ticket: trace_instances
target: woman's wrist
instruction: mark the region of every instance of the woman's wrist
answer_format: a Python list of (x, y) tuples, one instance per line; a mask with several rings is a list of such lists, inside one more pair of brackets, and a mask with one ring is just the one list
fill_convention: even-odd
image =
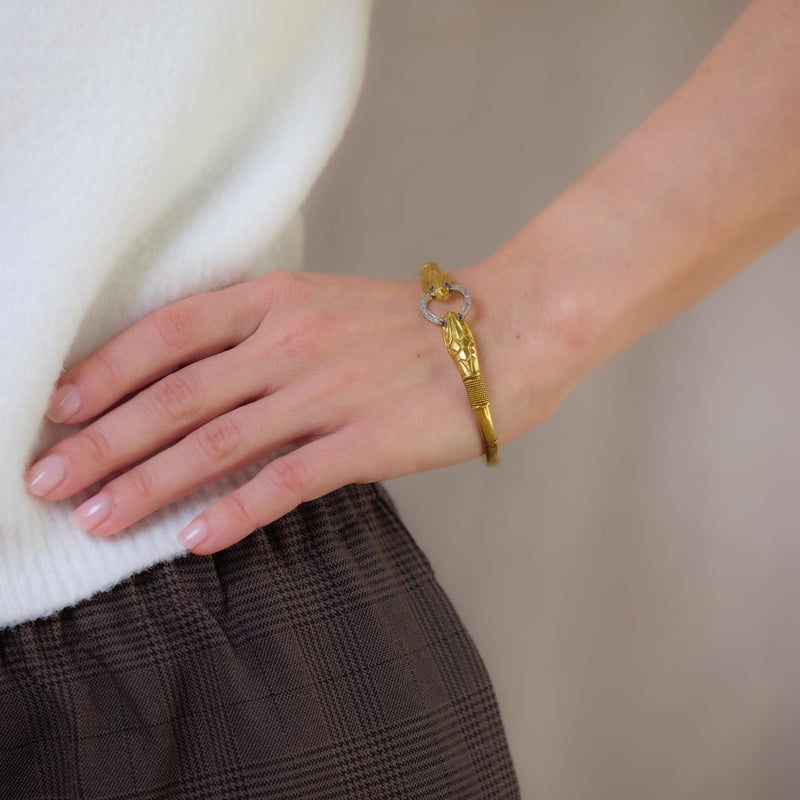
[(722, 285), (800, 223), (800, 154), (797, 132), (800, 124), (800, 53), (796, 46), (800, 17), (796, 1), (776, 0), (751, 4), (687, 83), (477, 269), (474, 281), (485, 281), (497, 319), (493, 321), (498, 339), (521, 359), (533, 381), (530, 391), (536, 393), (546, 365), (555, 371), (543, 381), (563, 396), (581, 377)]
[(539, 263), (519, 263), (502, 249), (483, 261), (451, 272), (451, 278), (470, 289), (472, 300), (469, 322), (476, 339), (482, 372), (492, 405), (492, 413), (500, 442), (505, 443), (545, 420), (586, 373), (585, 365), (588, 340), (578, 330), (581, 322), (572, 311), (569, 298), (559, 296), (552, 284), (548, 285), (545, 271), (537, 269)]
[(475, 300), (470, 322), (478, 341), (487, 387), (498, 408), (495, 417), (501, 443), (544, 420), (585, 375), (634, 342), (711, 293), (800, 223), (800, 166), (797, 132), (800, 121), (800, 54), (795, 45), (800, 22), (796, 1), (753, 2), (688, 82), (494, 254), (480, 263), (451, 273), (472, 291)]

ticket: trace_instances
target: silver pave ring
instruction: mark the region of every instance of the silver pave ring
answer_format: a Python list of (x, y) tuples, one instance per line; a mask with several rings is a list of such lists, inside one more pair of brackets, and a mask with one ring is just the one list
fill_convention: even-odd
[[(428, 293), (424, 295), (420, 302), (420, 309), (423, 315), (430, 321), (438, 325), (443, 326), (446, 324), (444, 318), (433, 314), (428, 308), (428, 304), (434, 297), (434, 289), (432, 288)], [(462, 320), (465, 317), (471, 306), (471, 299), (469, 291), (465, 287), (458, 285), (446, 284), (444, 285), (451, 290), (460, 293), (464, 298), (464, 305), (458, 315)]]

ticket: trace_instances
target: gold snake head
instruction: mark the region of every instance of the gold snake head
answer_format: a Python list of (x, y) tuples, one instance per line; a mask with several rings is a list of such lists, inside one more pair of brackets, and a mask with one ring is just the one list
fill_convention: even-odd
[(479, 364), (475, 339), (466, 321), (453, 311), (444, 314), (445, 323), (442, 327), (442, 333), (445, 344), (463, 378), (468, 378), (479, 374)]

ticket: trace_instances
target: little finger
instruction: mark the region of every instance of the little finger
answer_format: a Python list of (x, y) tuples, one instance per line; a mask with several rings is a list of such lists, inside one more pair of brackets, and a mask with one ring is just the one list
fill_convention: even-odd
[(226, 548), (247, 536), (256, 529), (277, 519), (289, 512), (301, 503), (318, 498), (348, 483), (363, 482), (363, 460), (353, 448), (347, 445), (352, 440), (341, 431), (312, 441), (271, 462), (250, 481), (213, 504), (184, 529), (178, 536), (180, 542), (188, 549), (197, 554), (210, 554)]

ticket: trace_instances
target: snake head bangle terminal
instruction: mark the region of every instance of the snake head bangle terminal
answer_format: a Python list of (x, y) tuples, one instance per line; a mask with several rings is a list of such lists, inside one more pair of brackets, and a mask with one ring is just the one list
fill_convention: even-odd
[[(465, 319), (471, 305), (471, 295), (465, 287), (451, 283), (448, 275), (434, 262), (427, 262), (420, 267), (421, 282), (425, 293), (420, 302), (420, 310), (429, 321), (441, 326), (444, 343), (462, 377), (471, 406), (475, 414), (484, 445), (484, 459), (490, 467), (500, 462), (500, 451), (490, 411), (488, 394), (481, 375), (475, 338)], [(454, 291), (464, 296), (464, 304), (460, 312), (448, 311), (442, 318), (429, 311), (428, 304), (432, 299), (445, 300)]]

